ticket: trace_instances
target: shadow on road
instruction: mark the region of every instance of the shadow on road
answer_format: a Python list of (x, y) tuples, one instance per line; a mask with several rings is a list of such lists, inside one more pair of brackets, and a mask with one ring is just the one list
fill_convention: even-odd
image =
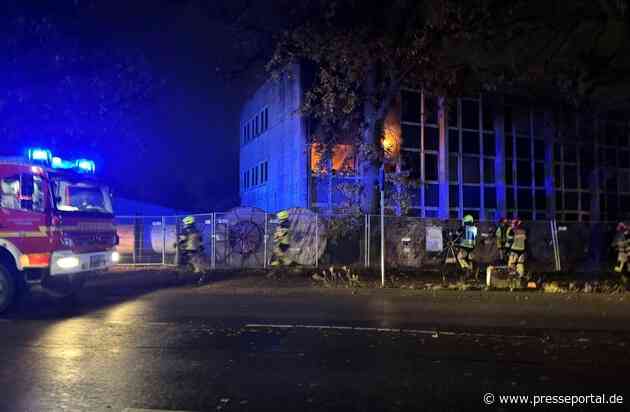
[(190, 274), (183, 274), (177, 275), (174, 271), (152, 270), (148, 271), (110, 272), (101, 277), (91, 278), (76, 296), (65, 298), (56, 298), (36, 290), (24, 295), (10, 312), (2, 315), (0, 319), (15, 320), (61, 320), (78, 317), (110, 307), (114, 305), (134, 300), (159, 290), (170, 288), (186, 288), (194, 286), (198, 276)]

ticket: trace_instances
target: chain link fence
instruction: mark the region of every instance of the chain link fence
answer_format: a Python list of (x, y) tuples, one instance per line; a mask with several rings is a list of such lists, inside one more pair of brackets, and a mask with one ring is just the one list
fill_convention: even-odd
[[(337, 265), (380, 267), (381, 257), (381, 238), (380, 215), (357, 216), (324, 214), (301, 208), (289, 209), (290, 237), (289, 259), (299, 265), (310, 267)], [(587, 223), (544, 221), (528, 221), (523, 223), (527, 231), (528, 271), (541, 273), (554, 271), (587, 272), (609, 272), (614, 264), (616, 253), (611, 245), (615, 234), (616, 222), (591, 222)], [(274, 252), (274, 234), (279, 223), (274, 215), (254, 208), (241, 207), (228, 212), (196, 215), (196, 226), (203, 238), (203, 249), (211, 268), (265, 268), (269, 266)], [(386, 215), (385, 220), (385, 268), (403, 268), (429, 270), (441, 270), (450, 255), (457, 253), (455, 234), (461, 225), (461, 221)], [(121, 255), (121, 265), (175, 265), (177, 234), (182, 232), (182, 216), (118, 216), (116, 220), (120, 243), (117, 249)], [(493, 222), (477, 222), (478, 240), (472, 259), (481, 265), (494, 264), (499, 258), (495, 235), (497, 225)]]

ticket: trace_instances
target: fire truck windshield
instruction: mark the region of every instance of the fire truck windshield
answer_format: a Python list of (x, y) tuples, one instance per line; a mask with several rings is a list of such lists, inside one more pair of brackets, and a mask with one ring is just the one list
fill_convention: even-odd
[(54, 188), (56, 200), (56, 206), (59, 211), (72, 212), (90, 212), (105, 213), (109, 214), (113, 213), (111, 201), (107, 188), (99, 186), (93, 183), (85, 182), (78, 182), (60, 179), (54, 180)]

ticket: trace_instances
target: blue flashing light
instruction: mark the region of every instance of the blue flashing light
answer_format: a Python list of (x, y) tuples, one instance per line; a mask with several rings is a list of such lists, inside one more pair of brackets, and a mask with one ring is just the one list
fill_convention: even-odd
[(93, 161), (86, 159), (79, 159), (75, 161), (75, 166), (80, 172), (89, 173), (95, 173), (95, 164)]
[(51, 163), (52, 167), (56, 169), (73, 169), (75, 166), (75, 162), (67, 161), (59, 157), (53, 157)]
[(51, 163), (52, 158), (52, 154), (50, 150), (46, 149), (38, 148), (30, 148), (27, 152), (28, 158), (29, 160), (38, 162)]

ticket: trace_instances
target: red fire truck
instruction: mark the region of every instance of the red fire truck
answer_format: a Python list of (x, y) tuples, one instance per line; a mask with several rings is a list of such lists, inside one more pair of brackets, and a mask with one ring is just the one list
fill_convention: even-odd
[(94, 162), (87, 159), (69, 161), (53, 156), (48, 149), (28, 149), (27, 156), (18, 158), (0, 158), (0, 313), (6, 310), (20, 295), (35, 287), (58, 296), (68, 296), (73, 294), (83, 285), (87, 274), (104, 270), (118, 261), (118, 254), (115, 250), (118, 240), (114, 224), (114, 218), (109, 190), (96, 179)]

